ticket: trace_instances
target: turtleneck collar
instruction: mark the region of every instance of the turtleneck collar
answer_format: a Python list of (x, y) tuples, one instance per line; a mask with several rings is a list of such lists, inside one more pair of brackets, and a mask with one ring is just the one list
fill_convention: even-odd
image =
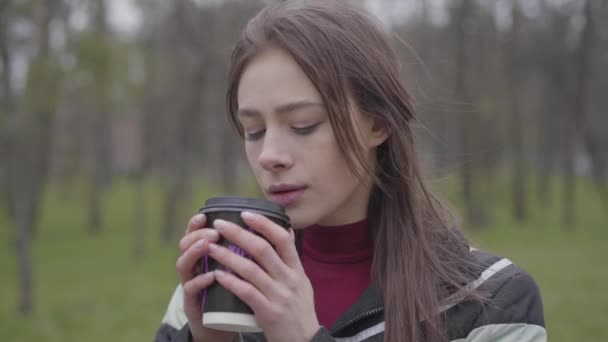
[(328, 226), (314, 225), (304, 229), (302, 243), (302, 252), (313, 259), (321, 262), (338, 264), (343, 263), (354, 263), (370, 259), (373, 254), (373, 245), (367, 218), (360, 221), (348, 224), (335, 226)]

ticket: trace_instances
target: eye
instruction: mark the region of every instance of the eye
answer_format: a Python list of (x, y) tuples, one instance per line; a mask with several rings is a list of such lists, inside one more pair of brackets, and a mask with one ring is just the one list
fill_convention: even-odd
[(314, 132), (316, 129), (321, 123), (319, 122), (320, 123), (315, 123), (315, 124), (303, 127), (292, 127), (292, 128), (297, 134), (304, 135), (308, 135)]
[(250, 141), (256, 141), (260, 139), (264, 135), (265, 131), (265, 129), (260, 129), (262, 130), (247, 132), (245, 132), (245, 140)]

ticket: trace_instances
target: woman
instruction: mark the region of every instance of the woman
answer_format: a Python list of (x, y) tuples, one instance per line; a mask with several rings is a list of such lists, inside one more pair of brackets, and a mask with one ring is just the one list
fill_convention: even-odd
[[(267, 7), (248, 23), (232, 55), (227, 102), (230, 119), (244, 139), (247, 158), (259, 184), (268, 199), (284, 205), (295, 230), (286, 231), (260, 215), (243, 214), (244, 222), (269, 242), (231, 224), (216, 221), (215, 230), (206, 228), (204, 215), (194, 215), (180, 244), (182, 253), (176, 265), (181, 281), (157, 334), (156, 341), (437, 341), (460, 340), (542, 341), (546, 340), (540, 292), (530, 276), (507, 260), (472, 249), (451, 222), (448, 210), (427, 190), (416, 159), (413, 126), (416, 118), (411, 99), (399, 78), (398, 58), (382, 28), (364, 12), (341, 1), (291, 1)], [(201, 325), (200, 291), (216, 281), (246, 302), (252, 308), (264, 334), (240, 334), (208, 330)], [(241, 278), (220, 271), (197, 275), (194, 271), (195, 263), (205, 254), (240, 274)], [(251, 253), (260, 266), (215, 244), (218, 233)], [(296, 249), (296, 233), (301, 248)]]

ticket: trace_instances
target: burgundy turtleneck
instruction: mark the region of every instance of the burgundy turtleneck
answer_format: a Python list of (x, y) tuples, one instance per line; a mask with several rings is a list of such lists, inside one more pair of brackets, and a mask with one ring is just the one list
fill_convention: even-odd
[(330, 328), (337, 320), (358, 298), (369, 285), (371, 280), (371, 267), (373, 251), (373, 247), (368, 226), (367, 219), (355, 223), (338, 226), (323, 226), (315, 225), (304, 229), (302, 243), (302, 254), (301, 258), (304, 269), (313, 287), (316, 312), (320, 325)]

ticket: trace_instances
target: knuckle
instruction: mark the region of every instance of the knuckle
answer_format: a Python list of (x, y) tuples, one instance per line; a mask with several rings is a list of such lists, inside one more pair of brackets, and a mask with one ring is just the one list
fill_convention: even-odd
[(293, 298), (293, 294), (296, 292), (289, 287), (291, 286), (281, 286), (276, 292), (275, 297), (277, 301), (277, 303), (281, 303), (283, 305), (289, 303), (292, 298)]
[(187, 236), (182, 237), (179, 242), (179, 246), (180, 250), (182, 253), (186, 251), (188, 247), (188, 243), (189, 239), (188, 236), (190, 235), (185, 235)]
[(177, 260), (176, 265), (176, 269), (181, 272), (183, 268), (183, 256), (180, 256)]
[(269, 256), (272, 251), (272, 250), (271, 246), (266, 242), (264, 241), (257, 244), (253, 247), (252, 254), (258, 258), (263, 259)]
[(244, 267), (243, 265), (242, 273), (246, 276), (251, 276), (255, 275), (258, 270), (259, 270), (258, 266), (254, 263), (250, 261), (250, 262), (245, 263)]
[(208, 276), (204, 273), (197, 275), (197, 277), (195, 279), (196, 283), (198, 288), (201, 289), (205, 287), (208, 281)]
[(192, 216), (188, 222), (186, 232), (191, 232), (194, 227), (195, 224), (195, 220), (196, 216)]
[(288, 273), (286, 277), (287, 277), (286, 285), (290, 292), (296, 292), (297, 288), (299, 287), (300, 281), (298, 277), (294, 274), (290, 272), (291, 273)]
[(184, 294), (185, 297), (189, 297), (193, 295), (194, 293), (192, 283), (191, 281), (183, 284), (182, 285), (183, 290)]
[(250, 284), (245, 284), (241, 289), (241, 295), (246, 298), (251, 298), (254, 296), (255, 288)]
[(197, 285), (194, 281), (191, 281), (183, 285), (184, 297), (185, 300), (189, 300), (188, 299), (192, 300), (198, 297), (200, 290)]
[(275, 305), (272, 306), (272, 307), (268, 309), (266, 317), (266, 321), (271, 324), (274, 324), (279, 322), (283, 316), (281, 310)]
[(200, 275), (182, 285), (185, 297), (186, 296), (194, 296), (198, 295), (201, 290), (208, 286), (208, 280), (204, 275)]
[(287, 245), (291, 243), (291, 237), (287, 231), (282, 231), (277, 237), (277, 243), (281, 245)]

